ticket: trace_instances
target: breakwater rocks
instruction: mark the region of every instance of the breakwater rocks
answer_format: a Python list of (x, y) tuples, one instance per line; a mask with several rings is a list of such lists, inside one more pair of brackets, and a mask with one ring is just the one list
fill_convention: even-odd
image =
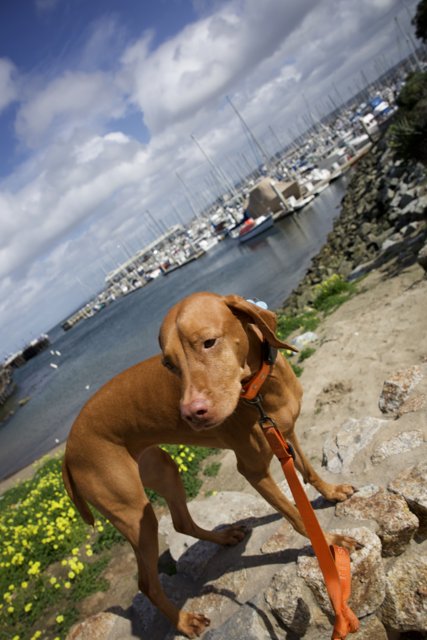
[(411, 164), (395, 158), (392, 151), (382, 139), (354, 168), (347, 192), (342, 201), (341, 213), (321, 250), (313, 260), (303, 280), (282, 305), (286, 314), (300, 311), (311, 303), (314, 297), (313, 287), (333, 274), (340, 274), (345, 278), (352, 279), (397, 258), (401, 266), (415, 262), (426, 240), (427, 198), (427, 176), (425, 168), (419, 164)]
[(13, 381), (12, 372), (10, 367), (6, 367), (0, 366), (0, 406), (4, 405), (7, 399), (11, 396), (15, 389), (15, 385)]

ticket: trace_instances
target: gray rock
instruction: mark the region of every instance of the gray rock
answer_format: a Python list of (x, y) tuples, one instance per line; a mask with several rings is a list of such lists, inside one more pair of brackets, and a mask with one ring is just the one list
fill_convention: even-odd
[(424, 270), (427, 274), (427, 242), (420, 250), (417, 255), (417, 261), (418, 263)]
[(271, 620), (262, 608), (262, 596), (260, 596), (242, 606), (239, 611), (229, 618), (226, 622), (216, 629), (208, 630), (203, 636), (203, 640), (243, 640), (270, 640), (274, 636), (271, 632), (275, 622)]
[(125, 638), (137, 638), (138, 636), (133, 635), (130, 620), (109, 612), (102, 612), (88, 618), (82, 622), (78, 623), (72, 627), (66, 637), (66, 640), (117, 640)]
[(372, 615), (367, 617), (360, 620), (360, 628), (356, 633), (349, 636), (349, 640), (387, 640), (388, 636), (386, 630), (384, 626), (381, 622), (375, 615)]
[(420, 527), (424, 532), (427, 527), (427, 462), (421, 462), (417, 465), (400, 473), (394, 480), (389, 483), (388, 488), (391, 491), (404, 497), (410, 509), (418, 518), (420, 522)]
[(382, 542), (382, 556), (395, 556), (403, 553), (416, 531), (419, 524), (418, 519), (409, 509), (406, 502), (402, 497), (380, 488), (370, 486), (363, 488), (352, 496), (346, 502), (336, 505), (336, 516), (347, 516), (361, 520), (374, 520), (377, 524), (377, 534)]
[(396, 455), (400, 455), (417, 448), (425, 443), (423, 434), (419, 429), (407, 432), (403, 432), (391, 439), (382, 443), (375, 448), (371, 456), (371, 460), (374, 465), (378, 464), (390, 457)]
[[(188, 507), (193, 518), (203, 528), (211, 530), (222, 525), (231, 524), (254, 517), (275, 512), (261, 497), (239, 492), (218, 492), (217, 494), (203, 499), (194, 500), (188, 503)], [(172, 557), (178, 561), (190, 546), (194, 545), (196, 539), (191, 536), (178, 533), (174, 529), (170, 515), (165, 515), (159, 521), (159, 533), (165, 536)], [(204, 542), (200, 560), (205, 556), (205, 565), (220, 547), (214, 543)]]
[(386, 578), (386, 596), (381, 608), (382, 622), (389, 628), (399, 631), (427, 631), (427, 557), (418, 553), (409, 557), (405, 556), (400, 557), (387, 573)]
[(269, 587), (265, 593), (265, 600), (274, 615), (286, 629), (300, 635), (304, 635), (310, 624), (311, 617), (309, 602), (311, 598), (303, 581), (296, 576), (294, 567), (287, 565), (273, 577)]
[(384, 413), (391, 414), (395, 414), (416, 386), (423, 378), (425, 374), (425, 367), (415, 365), (407, 369), (399, 371), (392, 375), (389, 379), (384, 382), (382, 391), (379, 400), (379, 408)]
[(296, 337), (292, 340), (292, 344), (298, 348), (298, 349), (302, 349), (307, 345), (318, 340), (318, 336), (316, 333), (308, 331)]
[(357, 454), (365, 448), (372, 440), (377, 431), (389, 424), (387, 420), (380, 419), (372, 417), (367, 417), (360, 419), (349, 419), (343, 424), (337, 433), (328, 435), (323, 448), (323, 456), (322, 465), (327, 467), (328, 470), (334, 473), (340, 473), (349, 471), (352, 463)]

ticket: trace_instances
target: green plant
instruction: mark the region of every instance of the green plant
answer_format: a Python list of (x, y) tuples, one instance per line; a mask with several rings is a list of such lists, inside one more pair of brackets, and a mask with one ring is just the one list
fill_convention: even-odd
[(399, 110), (396, 120), (390, 127), (388, 133), (390, 144), (399, 156), (405, 159), (419, 161), (427, 165), (427, 151), (425, 142), (427, 135), (427, 72), (417, 72), (408, 76), (407, 80), (397, 99)]
[(218, 474), (221, 467), (221, 464), (218, 462), (212, 462), (212, 463), (206, 466), (203, 471), (203, 475), (207, 476), (208, 477), (216, 477)]
[(307, 311), (302, 313), (290, 316), (278, 313), (277, 322), (277, 334), (283, 341), (292, 333), (298, 329), (305, 331), (314, 331), (320, 323), (320, 319), (315, 311)]
[(292, 362), (290, 364), (296, 376), (299, 377), (302, 375), (304, 369), (297, 364)]
[(316, 349), (312, 347), (305, 347), (299, 352), (298, 357), (298, 362), (301, 363), (305, 360), (312, 356), (315, 353)]
[(326, 314), (330, 313), (356, 293), (357, 288), (355, 283), (347, 282), (341, 275), (335, 274), (315, 287), (315, 297), (312, 305), (319, 311), (321, 311)]

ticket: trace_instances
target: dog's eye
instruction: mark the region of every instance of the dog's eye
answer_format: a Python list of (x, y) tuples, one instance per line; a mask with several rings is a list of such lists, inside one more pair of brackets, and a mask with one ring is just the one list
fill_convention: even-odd
[(176, 370), (175, 366), (172, 363), (172, 362), (166, 359), (162, 360), (162, 362), (164, 367), (173, 372), (174, 371)]
[(215, 345), (216, 341), (216, 339), (209, 339), (204, 341), (203, 345), (205, 349), (209, 349), (213, 347)]

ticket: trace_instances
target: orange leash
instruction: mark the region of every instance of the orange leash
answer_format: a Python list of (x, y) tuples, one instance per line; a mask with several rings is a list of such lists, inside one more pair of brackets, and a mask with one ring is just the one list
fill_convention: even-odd
[[(347, 550), (336, 545), (329, 546), (309, 500), (300, 482), (295, 469), (292, 449), (278, 430), (274, 422), (269, 417), (261, 415), (260, 424), (274, 454), (278, 457), (294, 498), (320, 566), (335, 614), (335, 622), (332, 636), (332, 640), (344, 640), (348, 634), (356, 632), (359, 628), (359, 621), (347, 603), (351, 593), (351, 581), (350, 558)], [(262, 410), (258, 403), (258, 408)]]
[(259, 423), (263, 430), (273, 452), (279, 460), (289, 485), (318, 561), (335, 614), (335, 622), (331, 640), (344, 640), (348, 634), (356, 632), (359, 628), (359, 621), (348, 605), (348, 600), (351, 594), (351, 579), (350, 558), (347, 550), (337, 545), (329, 546), (312, 507), (296, 473), (294, 462), (294, 453), (291, 447), (285, 440), (272, 419), (265, 414), (259, 390), (271, 371), (276, 357), (276, 351), (265, 340), (262, 346), (263, 352), (262, 363), (258, 372), (247, 382), (242, 387), (241, 398), (258, 408), (260, 415)]

